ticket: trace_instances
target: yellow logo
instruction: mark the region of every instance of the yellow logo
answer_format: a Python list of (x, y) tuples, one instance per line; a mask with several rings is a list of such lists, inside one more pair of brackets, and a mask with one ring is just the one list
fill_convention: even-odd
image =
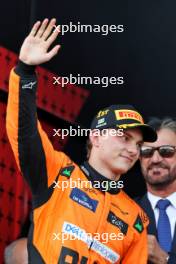
[(98, 112), (97, 117), (97, 118), (107, 115), (107, 114), (109, 111), (109, 109), (106, 110), (102, 111), (100, 111)]
[(117, 120), (130, 119), (136, 120), (143, 124), (144, 124), (144, 122), (142, 117), (138, 112), (131, 110), (124, 109), (120, 110), (115, 110), (116, 118)]

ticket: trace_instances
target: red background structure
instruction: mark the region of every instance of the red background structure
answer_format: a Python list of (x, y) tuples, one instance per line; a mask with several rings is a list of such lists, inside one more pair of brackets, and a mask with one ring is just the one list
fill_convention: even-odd
[[(6, 109), (6, 102), (0, 101), (0, 263), (3, 263), (4, 248), (12, 241), (18, 238), (20, 234), (21, 228), (24, 223), (29, 216), (31, 195), (30, 191), (17, 168), (7, 136), (5, 127)], [(88, 96), (88, 91), (80, 87), (69, 84), (64, 87), (58, 86), (59, 85), (53, 86), (53, 76), (58, 77), (52, 73), (41, 67), (37, 68), (39, 83), (37, 98), (37, 104), (39, 108), (59, 118), (66, 120), (72, 124), (76, 124), (76, 119)], [(8, 82), (10, 70), (12, 69), (17, 62), (17, 55), (14, 53), (0, 46), (0, 63), (1, 67), (0, 76), (0, 89), (6, 93), (8, 90)], [(57, 137), (53, 137), (53, 127), (48, 120), (41, 120), (42, 126), (47, 133), (55, 148), (55, 149), (62, 150), (67, 143), (68, 137), (66, 137), (62, 140)], [(59, 100), (60, 104), (57, 104)]]

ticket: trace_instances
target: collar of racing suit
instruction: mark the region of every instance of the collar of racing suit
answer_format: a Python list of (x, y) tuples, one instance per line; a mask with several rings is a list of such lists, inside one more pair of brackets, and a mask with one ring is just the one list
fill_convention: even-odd
[(93, 187), (102, 191), (103, 192), (108, 192), (112, 194), (116, 194), (119, 193), (121, 187), (118, 186), (121, 186), (118, 181), (113, 181), (107, 178), (98, 172), (86, 161), (80, 166), (81, 169), (84, 173), (89, 181), (91, 181)]

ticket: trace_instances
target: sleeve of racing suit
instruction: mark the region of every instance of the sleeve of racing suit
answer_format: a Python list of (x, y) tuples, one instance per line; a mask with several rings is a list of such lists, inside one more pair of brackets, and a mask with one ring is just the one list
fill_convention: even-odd
[(130, 264), (134, 263), (141, 264), (146, 264), (147, 262), (148, 255), (147, 242), (147, 232), (146, 227), (141, 234), (137, 234), (136, 240), (134, 242), (128, 250), (128, 251), (125, 256), (121, 262), (121, 264)]
[(22, 62), (19, 62), (16, 68), (11, 70), (9, 85), (9, 90), (6, 123), (6, 127), (8, 136), (18, 167), (30, 186), (33, 194), (38, 194), (50, 186), (56, 178), (59, 169), (65, 157), (64, 153), (55, 151), (46, 134), (42, 129), (37, 117), (36, 110), (36, 100), (37, 78), (34, 66), (27, 65)]

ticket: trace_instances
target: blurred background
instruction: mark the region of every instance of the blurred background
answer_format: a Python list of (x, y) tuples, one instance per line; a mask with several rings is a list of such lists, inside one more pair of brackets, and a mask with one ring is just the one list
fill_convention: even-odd
[[(3, 248), (13, 240), (27, 234), (27, 224), (30, 208), (30, 193), (17, 169), (9, 143), (6, 135), (5, 126), (6, 107), (8, 92), (8, 85), (9, 71), (16, 63), (21, 44), (34, 22), (40, 19), (57, 17), (57, 24), (79, 23), (92, 25), (97, 24), (124, 25), (124, 33), (110, 33), (106, 36), (99, 33), (66, 33), (58, 38), (55, 43), (60, 43), (62, 47), (58, 55), (48, 63), (38, 68), (39, 76), (39, 86), (37, 102), (38, 106), (38, 114), (41, 121), (56, 149), (65, 151), (74, 161), (80, 163), (86, 159), (86, 152), (85, 147), (86, 137), (66, 137), (63, 141), (53, 136), (53, 128), (67, 128), (71, 125), (75, 128), (79, 125), (88, 129), (91, 120), (97, 110), (103, 107), (113, 104), (132, 104), (142, 113), (147, 121), (150, 116), (176, 116), (175, 102), (176, 96), (176, 18), (175, 14), (176, 4), (174, 0), (167, 1), (163, 0), (135, 0), (131, 1), (123, 0), (109, 1), (91, 0), (87, 1), (53, 0), (48, 1), (36, 0), (2, 1), (0, 12), (0, 119), (1, 123), (0, 132), (0, 263), (2, 263)], [(103, 77), (104, 76), (124, 76), (124, 85), (110, 85), (106, 88), (99, 85), (68, 85), (64, 88), (53, 85), (53, 76), (69, 76), (70, 73), (74, 75)], [(132, 197), (142, 195), (146, 189), (141, 175), (138, 163), (128, 174), (123, 176), (125, 184), (125, 191)]]

